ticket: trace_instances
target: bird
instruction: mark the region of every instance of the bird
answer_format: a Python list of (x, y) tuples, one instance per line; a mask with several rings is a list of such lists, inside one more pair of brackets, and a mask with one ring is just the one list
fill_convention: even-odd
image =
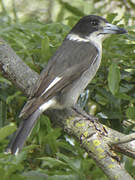
[(36, 83), (32, 94), (24, 106), (19, 116), (22, 120), (17, 130), (15, 135), (7, 147), (6, 152), (16, 155), (21, 151), (27, 138), (30, 134), (38, 119), (41, 114), (48, 109), (62, 109), (67, 108), (74, 107), (80, 95), (91, 81), (95, 75), (99, 67), (101, 62), (102, 52), (102, 44), (103, 40), (107, 38), (111, 34), (124, 34), (128, 32), (125, 29), (109, 23), (105, 18), (95, 15), (88, 15), (81, 18), (73, 27), (67, 35), (63, 41), (60, 47), (56, 50), (55, 54), (51, 57), (46, 66), (42, 71), (39, 78)]

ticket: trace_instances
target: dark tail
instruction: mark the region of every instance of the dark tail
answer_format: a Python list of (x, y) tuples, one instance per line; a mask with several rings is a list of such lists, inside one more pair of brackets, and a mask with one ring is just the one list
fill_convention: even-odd
[(35, 111), (28, 119), (22, 120), (22, 121), (17, 131), (16, 132), (15, 136), (8, 146), (7, 150), (6, 148), (6, 153), (11, 153), (17, 155), (18, 153), (22, 148), (26, 140), (26, 139), (30, 134), (34, 126), (37, 121), (37, 120), (41, 113), (41, 112), (39, 109)]

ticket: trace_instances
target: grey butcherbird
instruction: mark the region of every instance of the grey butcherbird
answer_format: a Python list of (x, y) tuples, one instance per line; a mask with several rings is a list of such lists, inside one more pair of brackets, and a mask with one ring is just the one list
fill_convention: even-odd
[(102, 51), (102, 41), (110, 34), (123, 34), (128, 32), (124, 29), (108, 23), (104, 18), (97, 16), (93, 15), (89, 15), (82, 18), (78, 22), (71, 30), (64, 40), (62, 44), (55, 53), (53, 57), (49, 61), (47, 65), (40, 75), (39, 79), (36, 84), (35, 89), (32, 95), (24, 107), (20, 115), (23, 119), (17, 131), (15, 136), (6, 151), (11, 153), (16, 154), (21, 150), (27, 137), (30, 133), (36, 122), (41, 113), (50, 108), (53, 109), (61, 109), (71, 107), (75, 105), (79, 96), (90, 82), (95, 75), (99, 67), (101, 61)]

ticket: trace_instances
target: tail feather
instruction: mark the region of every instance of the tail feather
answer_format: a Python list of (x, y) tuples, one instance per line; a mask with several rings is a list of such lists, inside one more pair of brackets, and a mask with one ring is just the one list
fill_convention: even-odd
[(22, 148), (26, 140), (26, 139), (30, 134), (34, 126), (37, 121), (38, 118), (42, 112), (39, 109), (37, 110), (30, 116), (29, 117), (28, 119), (22, 120), (22, 121), (15, 135), (15, 139), (14, 137), (13, 139), (10, 143), (7, 149), (6, 148), (6, 153), (11, 153), (17, 155), (18, 153)]

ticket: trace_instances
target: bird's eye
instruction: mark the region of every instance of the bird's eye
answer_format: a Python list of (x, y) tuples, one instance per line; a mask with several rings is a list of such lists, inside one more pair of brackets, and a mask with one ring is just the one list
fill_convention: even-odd
[(98, 25), (98, 22), (94, 20), (92, 20), (91, 23), (91, 25), (95, 25), (94, 26)]

